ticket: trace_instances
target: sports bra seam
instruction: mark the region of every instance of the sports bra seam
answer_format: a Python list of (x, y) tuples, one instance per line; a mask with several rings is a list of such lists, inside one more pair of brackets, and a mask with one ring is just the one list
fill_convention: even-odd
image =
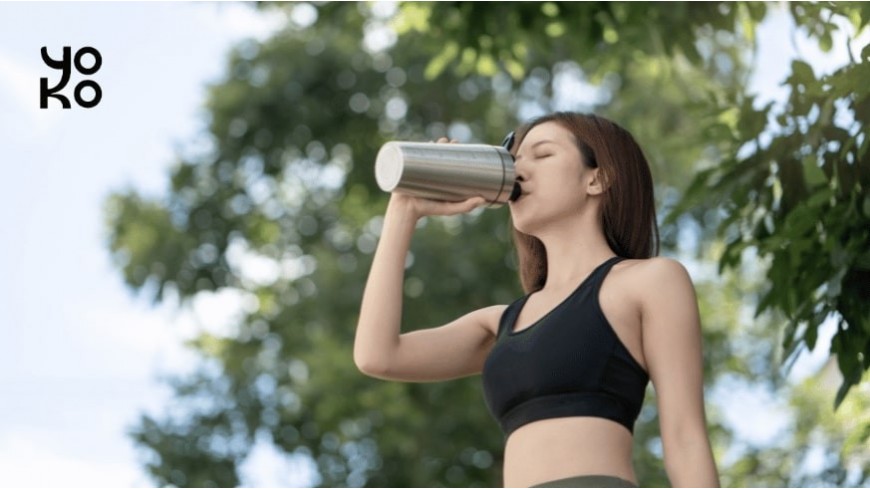
[(496, 339), (500, 338), (504, 329), (505, 320), (505, 316), (507, 315), (510, 310), (511, 305), (508, 305), (503, 311), (499, 319), (498, 327), (496, 333)]
[(519, 297), (506, 307), (501, 316), (499, 322), (499, 328), (497, 332), (497, 339), (499, 339), (503, 336), (508, 336), (507, 334), (510, 328), (505, 323), (505, 317), (509, 314), (514, 318), (508, 322), (511, 324), (515, 324), (517, 314), (516, 309), (519, 302), (528, 295)]
[[(648, 372), (640, 364), (634, 357), (625, 345), (603, 312), (602, 308), (601, 308), (599, 296), (604, 280), (612, 267), (610, 267), (598, 283), (597, 288), (593, 290), (592, 304), (595, 312), (604, 324), (609, 332), (615, 338), (615, 348), (621, 348), (630, 360), (632, 366), (640, 370), (644, 375), (649, 376)], [(611, 356), (614, 354), (611, 351)]]

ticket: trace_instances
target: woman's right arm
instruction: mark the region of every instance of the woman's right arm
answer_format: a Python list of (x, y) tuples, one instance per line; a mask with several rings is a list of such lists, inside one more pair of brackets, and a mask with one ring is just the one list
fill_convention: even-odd
[(401, 334), (401, 323), (405, 261), (418, 218), (429, 215), (450, 215), (469, 211), (486, 201), (479, 196), (460, 202), (444, 202), (413, 197), (395, 191), (390, 198), (381, 233), (363, 296), (354, 344), (354, 360), (358, 368), (365, 374), (382, 379), (420, 382), (452, 379), (473, 374), (480, 371), (493, 338), (491, 325), (497, 322), (505, 306), (492, 306), (471, 312), (443, 326)]

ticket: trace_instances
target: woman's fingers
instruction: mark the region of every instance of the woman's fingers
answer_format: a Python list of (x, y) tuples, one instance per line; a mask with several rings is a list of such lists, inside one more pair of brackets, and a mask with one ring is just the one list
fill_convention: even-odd
[(469, 212), (475, 208), (487, 202), (483, 197), (473, 197), (462, 201), (457, 202), (429, 201), (432, 205), (424, 212), (429, 215), (451, 215)]
[(467, 200), (466, 202), (468, 202), (470, 206), (469, 210), (484, 204), (488, 201), (483, 197), (477, 196), (479, 197), (474, 197)]

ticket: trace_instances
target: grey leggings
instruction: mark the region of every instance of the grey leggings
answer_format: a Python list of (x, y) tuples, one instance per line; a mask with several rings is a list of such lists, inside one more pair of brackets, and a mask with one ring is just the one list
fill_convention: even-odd
[(566, 488), (577, 487), (620, 488), (636, 488), (638, 486), (631, 482), (615, 476), (599, 475), (582, 475), (548, 481), (531, 486), (534, 488)]

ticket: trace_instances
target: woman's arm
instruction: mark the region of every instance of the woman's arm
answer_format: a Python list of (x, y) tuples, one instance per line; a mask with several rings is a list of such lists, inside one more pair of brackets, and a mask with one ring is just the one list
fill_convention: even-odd
[(679, 262), (666, 258), (652, 258), (645, 263), (642, 271), (643, 292), (641, 302), (643, 348), (650, 376), (656, 390), (666, 471), (673, 487), (720, 487), (718, 473), (708, 438), (703, 393), (702, 343), (699, 313), (695, 291), (688, 273)]
[(486, 202), (483, 198), (478, 197), (459, 202), (443, 202), (412, 197), (393, 192), (386, 211), (382, 230), (363, 295), (354, 344), (354, 362), (361, 371), (376, 377), (395, 380), (433, 380), (464, 375), (477, 369), (491, 335), (484, 326), (499, 310), (491, 308), (469, 314), (441, 328), (415, 331), (400, 337), (405, 261), (417, 220), (422, 216), (435, 215), (450, 215), (469, 211)]
[(354, 361), (361, 371), (378, 371), (391, 355), (398, 343), (402, 310), (402, 297), (405, 263), (406, 257), (418, 218), (410, 205), (405, 205), (395, 197), (391, 197), (384, 218), (382, 230), (362, 299), (360, 314), (354, 344)]

